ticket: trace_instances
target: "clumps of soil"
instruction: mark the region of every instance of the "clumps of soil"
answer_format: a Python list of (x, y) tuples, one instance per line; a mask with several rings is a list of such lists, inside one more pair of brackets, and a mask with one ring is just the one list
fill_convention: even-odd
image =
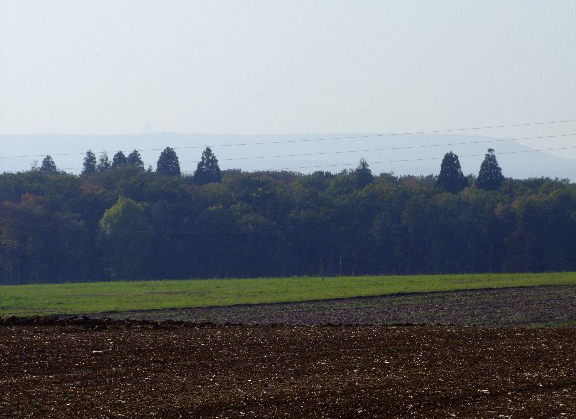
[(456, 325), (511, 326), (576, 325), (576, 285), (515, 288), (488, 289), (478, 290), (403, 294), (292, 303), (260, 304), (219, 307), (182, 308), (174, 309), (133, 311), (95, 314), (92, 316), (105, 316), (121, 319), (169, 320), (219, 323), (238, 323), (254, 325), (286, 324), (297, 325), (342, 324), (431, 324)]
[(576, 417), (576, 328), (503, 328), (432, 326), (403, 327), (374, 325), (340, 326), (255, 326), (200, 324), (179, 322), (131, 321), (75, 317), (66, 319), (42, 318), (21, 319), (3, 318), (0, 326), (0, 418), (247, 418), (481, 418)]

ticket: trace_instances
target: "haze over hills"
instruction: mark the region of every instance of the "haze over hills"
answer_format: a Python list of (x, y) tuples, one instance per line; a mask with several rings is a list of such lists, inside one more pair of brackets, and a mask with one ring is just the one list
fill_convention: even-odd
[(431, 134), (397, 135), (375, 134), (284, 134), (262, 135), (204, 134), (146, 133), (123, 135), (0, 135), (0, 172), (28, 171), (36, 160), (38, 165), (46, 154), (51, 155), (59, 169), (73, 173), (80, 173), (84, 155), (89, 148), (98, 156), (105, 151), (110, 158), (120, 149), (126, 154), (138, 148), (146, 166), (155, 167), (160, 152), (167, 146), (176, 149), (183, 173), (193, 173), (204, 148), (210, 146), (218, 159), (222, 169), (238, 168), (244, 171), (281, 170), (309, 173), (319, 170), (335, 172), (356, 167), (362, 157), (366, 159), (374, 173), (391, 172), (397, 175), (426, 175), (439, 173), (441, 160), (446, 152), (452, 151), (458, 155), (464, 174), (477, 174), (481, 163), (488, 148), (495, 149), (498, 160), (505, 176), (521, 179), (535, 177), (567, 178), (576, 182), (576, 159), (536, 150), (511, 139), (484, 136), (453, 134)]

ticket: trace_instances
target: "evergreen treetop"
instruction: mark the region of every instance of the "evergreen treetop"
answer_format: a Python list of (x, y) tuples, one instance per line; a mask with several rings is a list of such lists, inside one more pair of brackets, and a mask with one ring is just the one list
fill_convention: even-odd
[(359, 189), (363, 189), (368, 185), (374, 182), (374, 176), (367, 162), (364, 158), (361, 158), (359, 165), (354, 172), (356, 178), (356, 182)]
[(86, 175), (97, 172), (97, 163), (95, 155), (91, 150), (88, 150), (84, 159), (83, 166), (82, 175)]
[(134, 149), (127, 157), (127, 163), (133, 165), (142, 170), (144, 170), (144, 164), (141, 158), (140, 154), (138, 150)]
[(203, 185), (208, 183), (221, 182), (221, 171), (218, 164), (218, 160), (213, 153), (210, 147), (207, 147), (202, 154), (201, 159), (198, 163), (197, 168), (193, 176), (194, 182), (199, 185)]
[(50, 155), (47, 155), (43, 160), (41, 166), (39, 170), (40, 172), (49, 173), (55, 173), (58, 171), (57, 167), (55, 163)]
[(456, 194), (462, 191), (466, 187), (468, 186), (468, 179), (463, 175), (458, 157), (455, 153), (451, 152), (445, 154), (441, 164), (441, 169), (436, 183), (436, 187), (444, 191)]
[(108, 156), (106, 152), (105, 152), (100, 155), (97, 167), (97, 171), (99, 172), (103, 172), (110, 168), (111, 165)]
[(122, 151), (119, 151), (114, 155), (111, 166), (113, 168), (115, 168), (127, 163), (127, 159), (126, 157)]
[(170, 176), (180, 176), (181, 172), (178, 157), (176, 153), (173, 148), (166, 147), (161, 153), (157, 162), (157, 167), (156, 172), (163, 175)]
[(479, 175), (476, 181), (476, 186), (481, 189), (488, 190), (498, 190), (504, 179), (502, 172), (494, 153), (494, 149), (490, 148), (483, 161), (480, 168)]

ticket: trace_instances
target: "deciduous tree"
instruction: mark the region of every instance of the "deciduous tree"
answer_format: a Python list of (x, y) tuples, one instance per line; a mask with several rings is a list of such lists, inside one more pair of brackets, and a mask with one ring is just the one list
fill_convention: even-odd
[(106, 210), (99, 224), (99, 245), (102, 251), (104, 260), (115, 279), (127, 279), (144, 278), (149, 270), (153, 237), (153, 229), (142, 205), (128, 198), (120, 197), (116, 204)]

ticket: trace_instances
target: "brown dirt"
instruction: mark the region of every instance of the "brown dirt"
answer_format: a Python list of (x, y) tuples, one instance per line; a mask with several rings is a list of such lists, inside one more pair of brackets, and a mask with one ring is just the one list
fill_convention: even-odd
[(491, 289), (460, 291), (402, 294), (394, 295), (292, 303), (242, 305), (224, 307), (188, 308), (137, 311), (99, 314), (109, 317), (120, 318), (165, 320), (169, 319), (195, 322), (234, 323), (261, 325), (277, 324), (306, 325), (316, 325), (329, 323), (346, 324), (402, 324), (406, 323), (423, 324), (501, 326), (532, 326), (553, 325), (576, 326), (576, 285)]
[(576, 330), (568, 328), (497, 328), (430, 326), (229, 326), (77, 319), (63, 321), (35, 319), (30, 320), (4, 319), (0, 324), (0, 418), (394, 418), (576, 418)]

